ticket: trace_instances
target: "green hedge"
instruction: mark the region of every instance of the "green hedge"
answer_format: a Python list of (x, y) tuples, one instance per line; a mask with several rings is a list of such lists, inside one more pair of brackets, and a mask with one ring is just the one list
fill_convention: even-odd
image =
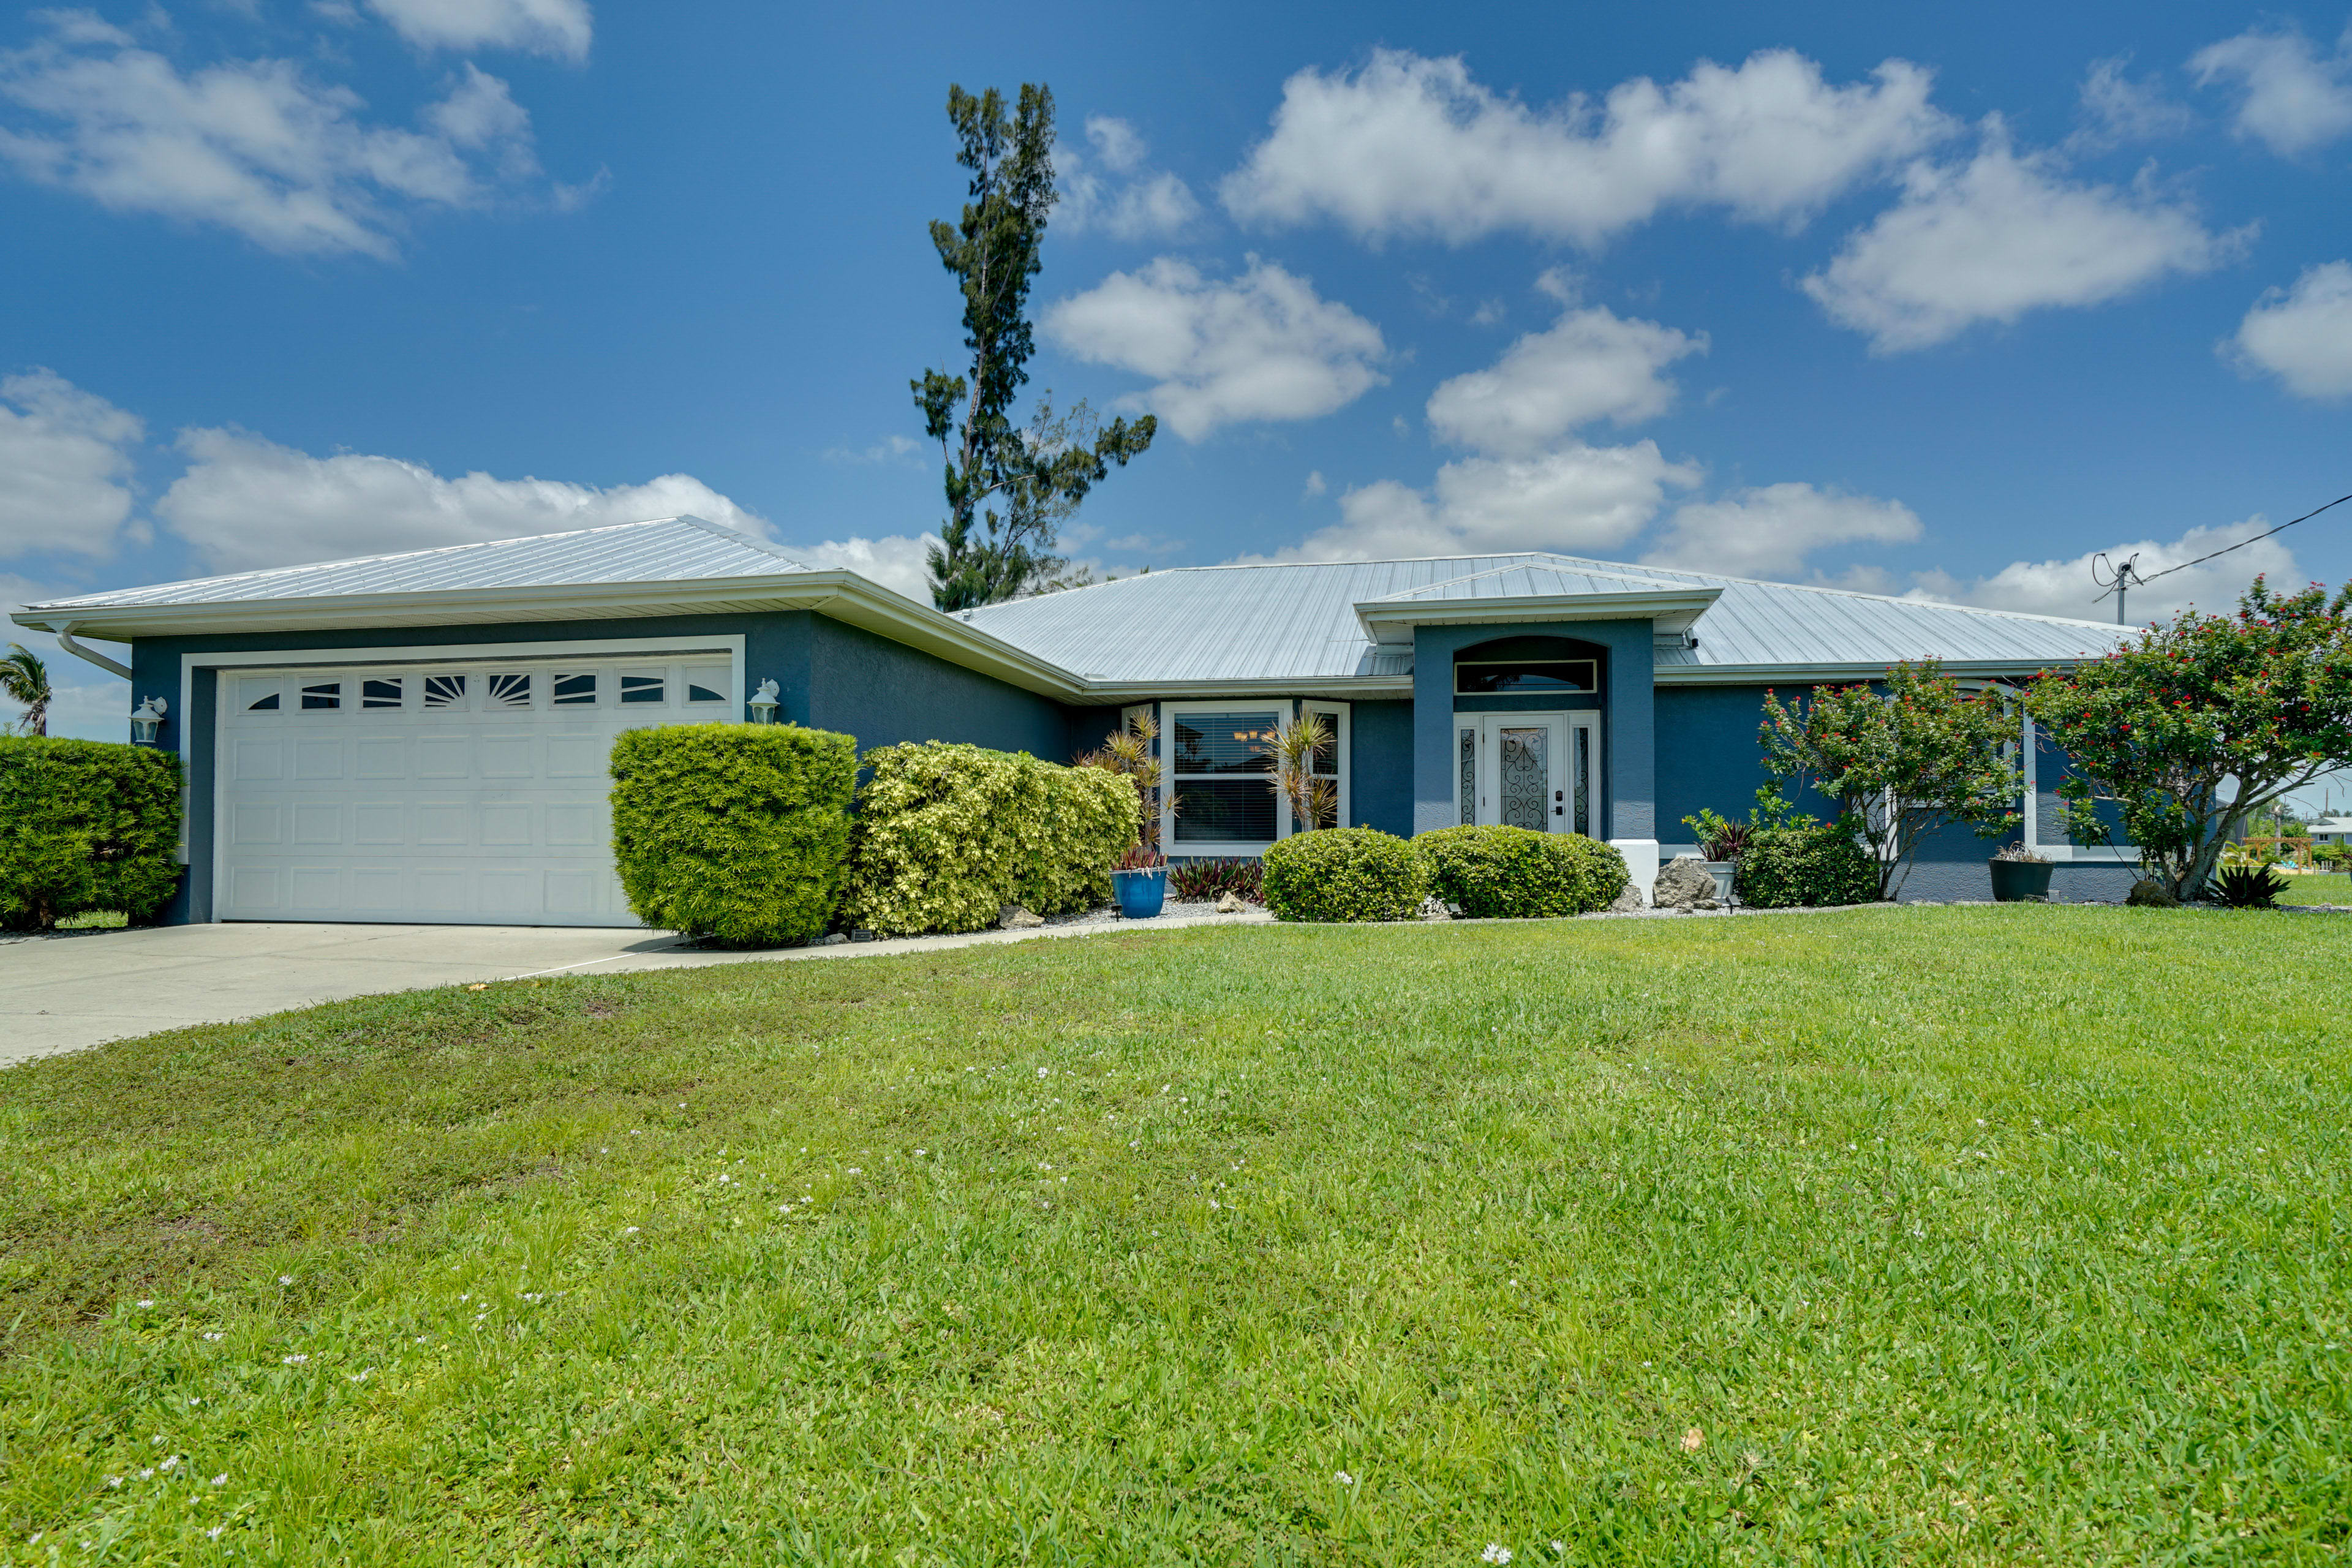
[(1621, 854), (1611, 846), (1580, 835), (1546, 833), (1510, 826), (1453, 826), (1421, 834), (1412, 841), (1429, 865), (1432, 891), (1470, 918), (1541, 918), (1574, 915), (1606, 909), (1623, 889), (1630, 877)]
[(1296, 835), (1274, 844), (1264, 852), (1263, 892), (1265, 907), (1281, 921), (1325, 922), (1401, 921), (1414, 918), (1428, 889), (1427, 868), (1411, 842), (1368, 827), (1327, 829)]
[(1133, 781), (1100, 768), (1056, 766), (1031, 756), (947, 742), (918, 742), (877, 748), (863, 759), (873, 774), (859, 793), (845, 918), (850, 924), (887, 935), (977, 931), (995, 923), (1004, 904), (1018, 903), (1044, 916), (1108, 902), (1112, 864), (1138, 840), (1139, 798)]
[(1734, 887), (1739, 900), (1755, 908), (1841, 905), (1875, 901), (1878, 889), (1877, 868), (1849, 829), (1832, 823), (1762, 830), (1752, 836), (1738, 864)]
[(136, 921), (160, 909), (174, 892), (181, 870), (173, 857), (180, 832), (183, 773), (176, 754), (149, 748), (69, 739), (0, 737), (0, 930), (45, 929), (81, 912), (121, 910)]
[(615, 742), (611, 756), (614, 854), (630, 907), (646, 924), (730, 944), (773, 945), (809, 942), (828, 929), (843, 884), (856, 767), (855, 738), (797, 725), (712, 724), (653, 726), (627, 731)]

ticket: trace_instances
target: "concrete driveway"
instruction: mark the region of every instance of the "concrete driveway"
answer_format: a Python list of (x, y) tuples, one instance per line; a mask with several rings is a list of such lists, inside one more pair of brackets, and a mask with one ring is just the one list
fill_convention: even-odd
[(360, 995), (565, 972), (600, 973), (747, 962), (851, 958), (1006, 942), (1212, 923), (1262, 923), (1270, 917), (1255, 910), (1250, 914), (1207, 918), (1168, 916), (1149, 921), (1069, 925), (753, 952), (681, 951), (673, 933), (639, 930), (244, 922), (152, 928), (0, 941), (0, 1066), (119, 1038), (203, 1023), (232, 1021)]

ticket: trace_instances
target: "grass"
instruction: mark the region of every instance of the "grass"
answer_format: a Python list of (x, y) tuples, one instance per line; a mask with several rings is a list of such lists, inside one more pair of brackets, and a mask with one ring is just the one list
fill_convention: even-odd
[(2352, 904), (2352, 877), (2339, 872), (2293, 874), (2286, 879), (2290, 885), (2277, 900), (2284, 904)]
[(9, 1563), (2341, 1563), (2352, 1536), (2352, 1052), (2336, 1011), (2263, 977), (2342, 968), (2352, 923), (2254, 914), (2000, 906), (1716, 921), (1215, 931), (432, 991), (129, 1041), (0, 1075), (0, 1552)]

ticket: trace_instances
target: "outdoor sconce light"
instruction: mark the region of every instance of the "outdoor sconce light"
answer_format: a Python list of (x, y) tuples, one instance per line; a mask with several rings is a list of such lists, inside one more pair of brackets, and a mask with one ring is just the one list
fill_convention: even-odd
[(164, 699), (151, 696), (131, 712), (131, 721), (133, 739), (136, 743), (151, 744), (155, 742), (164, 719), (168, 705)]
[(761, 681), (748, 704), (752, 723), (766, 724), (774, 722), (778, 706), (778, 685), (772, 679)]

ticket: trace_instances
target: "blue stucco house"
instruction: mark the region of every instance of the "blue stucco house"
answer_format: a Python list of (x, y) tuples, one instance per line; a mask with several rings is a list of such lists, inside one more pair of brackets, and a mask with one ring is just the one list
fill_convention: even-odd
[[(1264, 778), (1257, 736), (1302, 710), (1326, 716), (1340, 820), (1404, 834), (1465, 822), (1503, 822), (1606, 838), (1646, 888), (1662, 858), (1691, 848), (1680, 819), (1706, 806), (1738, 815), (1762, 779), (1756, 731), (1765, 691), (1878, 678), (1891, 661), (1933, 656), (1964, 679), (2009, 679), (2105, 654), (2122, 632), (2116, 626), (1540, 553), (1172, 570), (950, 616), (694, 517), (169, 584), (31, 605), (14, 617), (131, 679), (134, 703), (162, 702), (156, 743), (181, 754), (189, 775), (184, 884), (168, 919), (631, 925), (610, 860), (604, 766), (614, 736), (636, 724), (741, 719), (770, 681), (780, 718), (853, 734), (863, 747), (940, 738), (1066, 761), (1142, 710), (1157, 716), (1172, 813), (1164, 841), (1173, 856), (1254, 856), (1297, 826)], [(2024, 838), (2058, 861), (2054, 897), (2120, 898), (2135, 856), (2064, 843), (2048, 806), (2060, 766), (2028, 730)], [(1905, 890), (1914, 898), (1986, 897), (1983, 842), (1959, 833), (1931, 847)], [(128, 668), (79, 645), (79, 637), (129, 643)]]

